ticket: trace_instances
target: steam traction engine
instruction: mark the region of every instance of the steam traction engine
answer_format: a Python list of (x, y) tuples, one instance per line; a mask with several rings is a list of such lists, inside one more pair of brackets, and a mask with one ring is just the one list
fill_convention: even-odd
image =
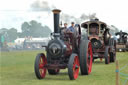
[(95, 20), (92, 20), (82, 23), (81, 27), (82, 26), (85, 30), (86, 28), (87, 34), (87, 35), (86, 39), (91, 41), (93, 52), (93, 60), (99, 58), (102, 60), (102, 58), (105, 58), (105, 64), (109, 64), (110, 62), (114, 62), (116, 58), (116, 42), (113, 38), (112, 39), (110, 34), (109, 32), (109, 28), (107, 28), (107, 25), (103, 22), (102, 22), (97, 19), (93, 19)]
[[(35, 72), (36, 76), (38, 79), (42, 79), (44, 78), (46, 74), (46, 70), (48, 70), (48, 73), (51, 75), (55, 75), (59, 73), (60, 69), (63, 69), (68, 68), (68, 73), (70, 80), (73, 80), (77, 78), (79, 73), (79, 68), (81, 68), (81, 74), (84, 75), (89, 74), (91, 72), (92, 62), (92, 57), (93, 59), (91, 44), (88, 43), (90, 42), (84, 43), (87, 49), (86, 48), (84, 52), (79, 52), (80, 47), (79, 42), (80, 44), (81, 34), (81, 30), (79, 25), (75, 28), (79, 30), (75, 31), (78, 33), (64, 33), (63, 37), (60, 33), (59, 28), (59, 16), (60, 10), (53, 10), (54, 16), (54, 33), (52, 33), (52, 39), (51, 39), (46, 47), (46, 52), (47, 58), (44, 53), (40, 53), (36, 56), (35, 63)], [(88, 55), (86, 53), (87, 51)], [(84, 49), (83, 47), (82, 49)], [(80, 57), (79, 55), (80, 53)]]
[(117, 40), (117, 44), (116, 45), (117, 49), (115, 50), (120, 51), (127, 51), (128, 49), (128, 43), (127, 39), (128, 33), (120, 31), (120, 32), (115, 33), (116, 36), (119, 35), (119, 38)]

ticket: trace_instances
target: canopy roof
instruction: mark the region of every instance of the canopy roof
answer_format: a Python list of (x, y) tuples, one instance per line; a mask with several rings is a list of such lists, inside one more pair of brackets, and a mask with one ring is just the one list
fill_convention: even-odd
[(102, 28), (106, 28), (107, 27), (106, 23), (99, 21), (93, 20), (95, 21), (88, 21), (81, 24), (81, 28), (82, 27), (86, 29), (87, 29), (88, 25), (92, 24), (96, 24), (99, 25), (100, 24)]

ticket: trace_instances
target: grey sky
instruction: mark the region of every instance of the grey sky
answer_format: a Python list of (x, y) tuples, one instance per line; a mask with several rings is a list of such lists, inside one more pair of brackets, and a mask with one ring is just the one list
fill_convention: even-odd
[(128, 13), (127, 8), (128, 10), (128, 4), (127, 6), (128, 1), (126, 0), (1, 0), (0, 3), (0, 28), (5, 27), (9, 29), (9, 28), (14, 27), (20, 30), (21, 23), (22, 23), (25, 21), (29, 21), (33, 19), (38, 21), (49, 26), (51, 28), (52, 28), (53, 20), (52, 15), (51, 13), (41, 12), (32, 12), (31, 9), (31, 4), (35, 1), (39, 1), (39, 2), (43, 1), (47, 1), (48, 2), (48, 6), (52, 8), (54, 6), (57, 8), (61, 9), (64, 13), (78, 17), (83, 13), (87, 14), (87, 15), (92, 13), (96, 13), (96, 16), (101, 19), (100, 20), (105, 22), (109, 25), (114, 25), (118, 28), (124, 31), (127, 31), (128, 33), (128, 23), (127, 25), (128, 17)]

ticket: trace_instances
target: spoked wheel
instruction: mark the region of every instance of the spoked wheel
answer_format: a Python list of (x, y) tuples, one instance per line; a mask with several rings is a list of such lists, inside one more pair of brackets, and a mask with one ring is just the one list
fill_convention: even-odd
[(60, 69), (48, 69), (48, 73), (51, 75), (55, 75), (59, 73)]
[(91, 73), (92, 67), (93, 55), (91, 42), (90, 42), (87, 40), (83, 41), (81, 41), (80, 48), (80, 55), (79, 60), (80, 58), (80, 64), (81, 74), (83, 75), (87, 75)]
[(47, 63), (47, 61), (45, 55), (43, 53), (39, 53), (36, 57), (35, 64), (35, 68), (34, 66), (35, 70), (35, 73), (37, 78), (39, 79), (43, 79), (44, 78), (46, 74), (46, 70), (45, 66)]
[(70, 57), (68, 64), (68, 73), (70, 80), (73, 80), (77, 79), (77, 78), (79, 74), (79, 66), (80, 68), (79, 63), (79, 59), (77, 54), (73, 53)]
[(109, 52), (109, 48), (110, 47), (106, 46), (105, 51), (104, 58), (105, 56), (105, 64), (109, 64), (110, 62), (110, 57)]

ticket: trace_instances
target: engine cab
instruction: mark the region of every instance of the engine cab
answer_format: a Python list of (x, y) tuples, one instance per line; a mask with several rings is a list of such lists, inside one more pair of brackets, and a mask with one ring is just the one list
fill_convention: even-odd
[(106, 23), (102, 22), (97, 19), (92, 20), (88, 21), (84, 23), (83, 22), (81, 26), (86, 29), (87, 33), (88, 39), (91, 40), (93, 48), (97, 49), (102, 47), (104, 44), (108, 44), (108, 39), (111, 37), (109, 31), (109, 27), (108, 29)]
[[(115, 40), (111, 38), (111, 34), (109, 32), (110, 29), (108, 27), (106, 23), (102, 22), (97, 19), (92, 19), (92, 20), (82, 23), (81, 26), (85, 29), (86, 29), (87, 38), (91, 41), (92, 46), (93, 50), (93, 59), (101, 58), (102, 61), (102, 58), (105, 58), (105, 63), (108, 64), (110, 63), (108, 62), (113, 62), (115, 61), (115, 57), (116, 51), (115, 53), (116, 45)], [(108, 55), (109, 53), (110, 55)], [(110, 58), (111, 55), (111, 59)]]

